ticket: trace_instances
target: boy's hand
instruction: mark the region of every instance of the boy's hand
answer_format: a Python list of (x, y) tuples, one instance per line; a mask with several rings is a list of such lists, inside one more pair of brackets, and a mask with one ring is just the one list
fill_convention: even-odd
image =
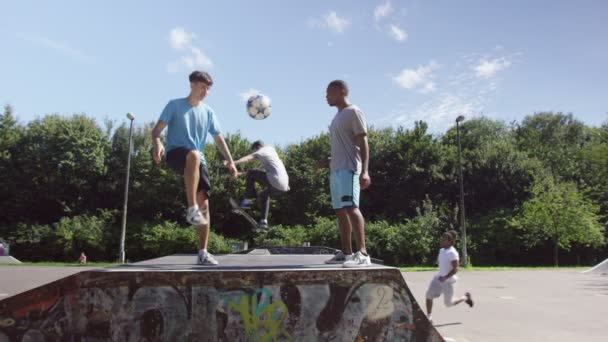
[(371, 185), (371, 179), (367, 171), (360, 174), (360, 186), (361, 190), (363, 190), (367, 188)]
[(153, 158), (154, 162), (158, 165), (161, 163), (162, 157), (163, 156), (165, 152), (164, 147), (161, 142), (160, 144), (155, 144), (153, 154)]
[(238, 177), (238, 171), (234, 163), (226, 160), (223, 162), (226, 168), (228, 168), (232, 178), (235, 179)]

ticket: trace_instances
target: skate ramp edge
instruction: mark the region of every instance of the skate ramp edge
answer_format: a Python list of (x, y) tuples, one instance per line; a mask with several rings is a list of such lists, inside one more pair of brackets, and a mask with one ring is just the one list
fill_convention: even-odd
[(250, 270), (240, 271), (212, 268), (179, 270), (176, 265), (176, 270), (130, 270), (123, 267), (85, 271), (5, 299), (0, 301), (0, 341), (43, 340), (78, 340), (93, 339), (97, 341), (186, 340), (216, 341), (445, 341), (428, 321), (413, 297), (398, 269), (384, 266), (363, 269), (319, 268), (284, 270)]
[(592, 268), (588, 270), (583, 271), (582, 273), (591, 273), (608, 274), (608, 259), (607, 259), (602, 262), (598, 264)]

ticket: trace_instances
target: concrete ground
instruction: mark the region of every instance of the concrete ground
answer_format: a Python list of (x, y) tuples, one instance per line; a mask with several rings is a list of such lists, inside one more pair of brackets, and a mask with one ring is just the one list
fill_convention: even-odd
[[(445, 307), (441, 298), (435, 301), (433, 313), (434, 323), (447, 341), (608, 341), (608, 276), (599, 274), (583, 274), (578, 271), (568, 270), (559, 270), (531, 271), (475, 271), (461, 272), (455, 293), (459, 295), (468, 290), (472, 292), (475, 305), (472, 309), (464, 304), (450, 308)], [(0, 266), (0, 300), (4, 298), (90, 268), (83, 267)], [(418, 302), (424, 309), (424, 294), (434, 272), (403, 272), (404, 278)]]
[[(448, 308), (444, 306), (442, 298), (434, 301), (433, 316), (434, 323), (446, 340), (463, 341), (608, 341), (608, 275), (594, 274), (585, 274), (572, 270), (532, 270), (528, 271), (474, 271), (460, 272), (454, 295), (458, 296), (469, 290), (472, 294), (475, 304), (472, 309), (463, 303), (455, 307)], [(403, 272), (404, 278), (419, 304), (424, 308), (426, 288), (434, 272)]]

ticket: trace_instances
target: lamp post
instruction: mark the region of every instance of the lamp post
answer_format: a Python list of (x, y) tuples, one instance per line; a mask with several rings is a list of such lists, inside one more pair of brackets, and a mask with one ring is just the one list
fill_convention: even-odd
[(125, 262), (125, 247), (126, 225), (127, 213), (128, 193), (129, 185), (130, 167), (132, 136), (133, 123), (134, 117), (132, 113), (127, 113), (126, 115), (130, 122), (129, 136), (128, 147), (128, 153), (126, 174), (124, 194), (124, 201), (122, 221), (122, 227), (120, 244), (119, 259), (120, 264)]
[(460, 195), (460, 221), (462, 233), (462, 245), (463, 267), (467, 267), (468, 262), (467, 247), (467, 240), (466, 229), (465, 216), (464, 197), (463, 174), (462, 170), (461, 151), (460, 132), (459, 123), (465, 120), (465, 116), (461, 115), (456, 118), (458, 150), (458, 163), (459, 173)]

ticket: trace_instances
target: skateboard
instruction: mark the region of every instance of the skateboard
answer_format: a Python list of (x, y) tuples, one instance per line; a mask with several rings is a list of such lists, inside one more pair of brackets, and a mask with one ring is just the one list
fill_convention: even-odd
[(262, 228), (244, 209), (240, 207), (236, 201), (230, 197), (229, 201), (232, 209), (232, 212), (245, 218), (252, 226), (255, 233), (262, 233), (267, 232), (268, 228)]

